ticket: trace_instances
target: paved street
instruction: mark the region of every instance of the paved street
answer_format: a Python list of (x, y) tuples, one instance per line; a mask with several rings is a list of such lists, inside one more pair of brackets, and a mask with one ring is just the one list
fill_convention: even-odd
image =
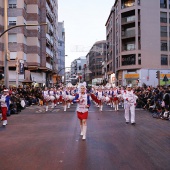
[(97, 107), (92, 104), (89, 113), (87, 136), (86, 142), (81, 140), (79, 122), (75, 113), (76, 106), (74, 103), (70, 109), (63, 113), (63, 108), (60, 106), (53, 110), (48, 112), (44, 112), (43, 107), (35, 106), (29, 107), (24, 110), (18, 115), (13, 115), (8, 118), (8, 124), (6, 128), (0, 127), (0, 132), (1, 136), (0, 141), (0, 169), (3, 170), (137, 170), (170, 170), (170, 122), (152, 118), (150, 113), (139, 109), (136, 112), (136, 126), (132, 126), (131, 124), (125, 124), (123, 110), (116, 112), (108, 106), (105, 106), (103, 112), (99, 112)]

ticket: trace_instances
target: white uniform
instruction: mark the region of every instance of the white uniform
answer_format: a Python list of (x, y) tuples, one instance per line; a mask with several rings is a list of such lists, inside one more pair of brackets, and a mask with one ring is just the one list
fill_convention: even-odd
[(129, 109), (131, 113), (131, 123), (135, 123), (135, 108), (136, 100), (138, 97), (134, 94), (132, 90), (130, 91), (125, 91), (123, 95), (123, 98), (125, 102), (124, 104), (125, 106), (125, 118), (126, 122), (129, 122)]

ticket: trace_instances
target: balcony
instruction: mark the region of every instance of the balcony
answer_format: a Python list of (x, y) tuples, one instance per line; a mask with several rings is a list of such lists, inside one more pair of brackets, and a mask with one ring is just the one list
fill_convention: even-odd
[(46, 3), (46, 7), (47, 15), (51, 18), (51, 22), (52, 21), (54, 17), (53, 18), (53, 13), (52, 13), (50, 8), (47, 2)]
[(53, 45), (54, 41), (53, 42), (53, 37), (52, 37), (48, 34), (46, 34), (46, 38), (49, 40), (52, 45)]
[(122, 24), (125, 24), (135, 22), (135, 16), (131, 16), (123, 18), (122, 19)]
[(135, 50), (135, 44), (129, 44), (122, 46), (122, 51), (130, 51)]
[(52, 51), (47, 47), (46, 48), (46, 53), (53, 58), (54, 55)]
[(121, 9), (122, 7), (122, 9), (135, 6), (135, 0), (124, 0), (122, 3)]
[(47, 68), (52, 70), (52, 65), (50, 63), (46, 63), (46, 66)]
[(122, 38), (128, 38), (135, 37), (135, 28), (134, 30), (124, 31), (122, 31)]

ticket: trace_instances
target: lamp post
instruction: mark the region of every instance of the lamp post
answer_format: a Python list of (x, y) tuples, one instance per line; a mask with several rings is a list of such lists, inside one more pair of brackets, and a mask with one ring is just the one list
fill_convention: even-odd
[[(5, 33), (4, 38), (4, 84), (8, 89), (9, 84), (9, 80), (8, 67), (7, 55), (8, 53), (8, 33)], [(7, 30), (8, 28), (8, 19), (7, 12), (8, 14), (7, 7), (8, 9), (7, 4), (8, 0), (4, 0), (4, 30)]]

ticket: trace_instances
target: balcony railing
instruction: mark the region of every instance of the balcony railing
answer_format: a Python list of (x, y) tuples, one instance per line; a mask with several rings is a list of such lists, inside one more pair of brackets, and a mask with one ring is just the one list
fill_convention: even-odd
[(135, 37), (135, 30), (130, 30), (128, 31), (122, 31), (122, 38)]
[(131, 44), (131, 45), (122, 46), (122, 51), (130, 51), (135, 50), (135, 44)]
[(53, 58), (53, 53), (47, 46), (46, 48), (46, 53), (49, 55)]
[(53, 38), (48, 34), (46, 34), (47, 39), (49, 40), (52, 45), (53, 43)]
[(122, 24), (128, 23), (131, 22), (135, 22), (135, 16), (130, 16), (128, 17), (122, 18)]
[(46, 63), (46, 67), (52, 70), (52, 65), (50, 63)]

